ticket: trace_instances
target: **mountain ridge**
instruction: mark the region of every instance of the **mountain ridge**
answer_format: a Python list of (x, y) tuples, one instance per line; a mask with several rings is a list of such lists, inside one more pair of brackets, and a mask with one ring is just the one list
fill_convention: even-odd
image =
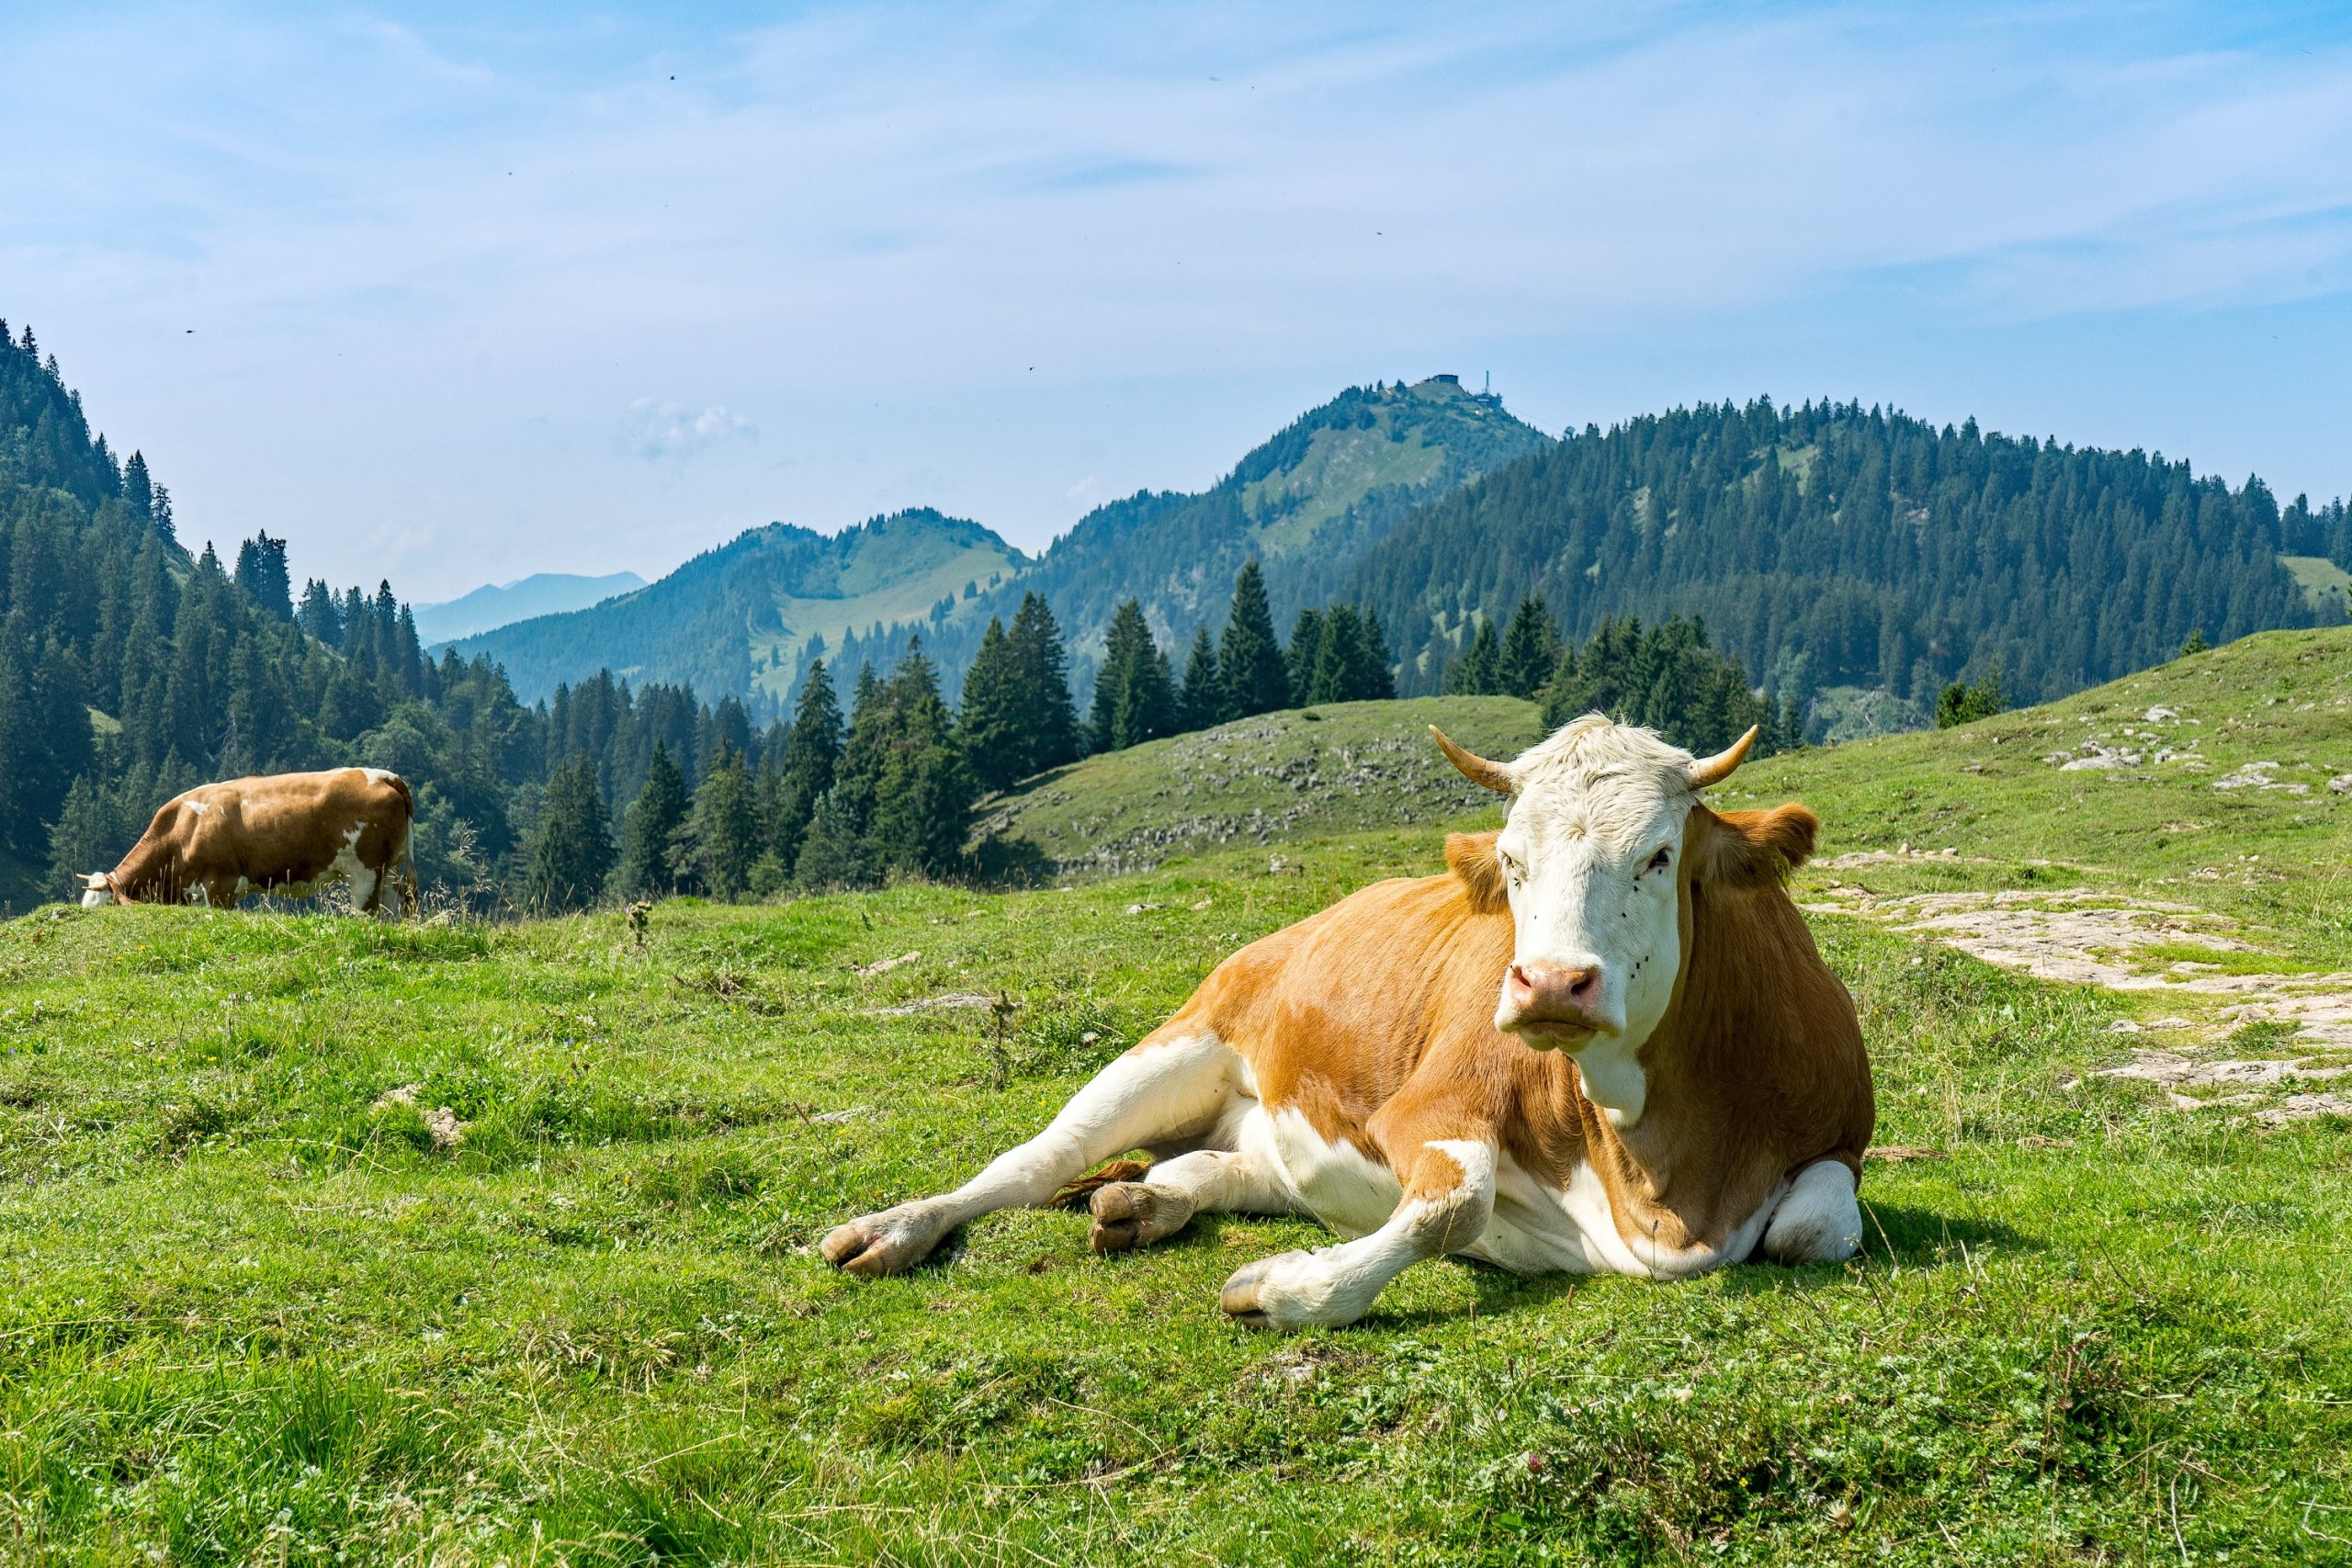
[(608, 598), (646, 586), (646, 580), (631, 570), (596, 576), (558, 572), (537, 572), (501, 584), (485, 584), (449, 601), (413, 604), (420, 638), (434, 646), (492, 631), (519, 621), (590, 607)]

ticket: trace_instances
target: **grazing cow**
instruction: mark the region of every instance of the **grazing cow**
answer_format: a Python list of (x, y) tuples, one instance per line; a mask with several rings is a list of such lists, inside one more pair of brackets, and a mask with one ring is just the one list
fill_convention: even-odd
[(373, 914), (381, 908), (387, 883), (397, 881), (405, 915), (414, 915), (417, 896), (412, 862), (404, 877), (394, 872), (408, 852), (413, 810), (409, 787), (399, 775), (374, 768), (346, 768), (323, 772), (258, 776), (201, 785), (175, 797), (158, 809), (146, 831), (114, 870), (87, 875), (82, 905), (187, 901), (230, 908), (253, 891), (300, 897), (347, 877), (357, 910)]
[(1431, 1256), (1465, 1255), (1519, 1272), (1612, 1272), (1676, 1279), (1757, 1257), (1792, 1263), (1847, 1258), (1861, 1239), (1856, 1182), (1875, 1115), (1870, 1071), (1850, 998), (1819, 956), (1782, 883), (1813, 849), (1818, 821), (1801, 806), (1716, 814), (1696, 797), (1740, 764), (1756, 733), (1702, 761), (1644, 730), (1587, 715), (1508, 763), (1480, 759), (1431, 734), (1464, 775), (1512, 798), (1500, 831), (1448, 838), (1449, 874), (1382, 882), (1233, 954), (1170, 1021), (1099, 1073), (1036, 1137), (999, 1157), (962, 1188), (846, 1223), (821, 1243), (828, 1262), (870, 1277), (910, 1269), (963, 1223), (1002, 1207), (1040, 1203), (1107, 1157), (1141, 1146), (1159, 1159), (1139, 1179), (1091, 1182), (1092, 1247), (1114, 1253), (1167, 1238), (1202, 1211), (1310, 1213), (1350, 1240), (1252, 1261), (1225, 1284), (1222, 1309), (1245, 1324), (1283, 1328), (1353, 1322), (1399, 1270)]

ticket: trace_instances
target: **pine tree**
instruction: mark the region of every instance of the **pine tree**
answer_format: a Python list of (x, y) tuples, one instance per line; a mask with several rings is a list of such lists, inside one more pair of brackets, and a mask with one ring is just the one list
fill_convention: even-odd
[(730, 900), (741, 897), (749, 888), (752, 867), (764, 851), (754, 805), (752, 783), (741, 753), (723, 739), (718, 755), (695, 791), (682, 835), (701, 886), (713, 897)]
[(70, 898), (78, 898), (86, 874), (112, 870), (130, 845), (119, 838), (102, 787), (86, 773), (73, 781), (50, 836), (50, 886)]
[(869, 834), (870, 855), (879, 865), (931, 875), (945, 875), (959, 867), (976, 789), (929, 660), (922, 654), (920, 638), (913, 638), (891, 676), (885, 697), (888, 724), (883, 763), (877, 779)]
[(1131, 598), (1119, 606), (1107, 631), (1105, 659), (1098, 673), (1093, 707), (1094, 738), (1097, 750), (1118, 750), (1175, 731), (1177, 697), (1165, 658), (1155, 644), (1138, 601)]
[(771, 851), (785, 868), (798, 863), (801, 843), (820, 800), (831, 787), (842, 750), (842, 720), (834, 692), (822, 659), (812, 660), (801, 684), (793, 723), (783, 750), (777, 807), (770, 823)]
[(1302, 609), (1295, 624), (1285, 653), (1285, 679), (1288, 691), (1288, 706), (1306, 706), (1309, 702), (1323, 638), (1323, 617), (1321, 612), (1310, 607)]
[(2209, 651), (2211, 646), (2200, 628), (2192, 628), (2181, 648), (2179, 656), (2185, 658)]
[(687, 814), (688, 801), (683, 776), (663, 741), (657, 739), (645, 782), (626, 816), (622, 875), (627, 891), (664, 897), (676, 891), (679, 881), (675, 840)]
[(1385, 700), (1396, 695), (1393, 668), (1395, 660), (1384, 629), (1376, 614), (1368, 608), (1363, 612), (1362, 627), (1366, 681), (1363, 695), (1366, 700)]
[(287, 557), (287, 539), (269, 536), (265, 529), (241, 546), (232, 577), (255, 605), (278, 620), (291, 620), (294, 612)]
[(975, 778), (983, 791), (1001, 791), (1031, 773), (1035, 739), (1029, 725), (1032, 717), (1013, 649), (1000, 619), (991, 617), (963, 684), (957, 729)]
[(540, 824), (532, 848), (524, 898), (526, 908), (548, 912), (580, 908), (599, 897), (618, 855), (610, 835), (608, 814), (597, 791), (594, 764), (583, 757), (558, 771), (548, 783), (542, 807)]
[(1480, 617), (1466, 650), (1448, 668), (1444, 689), (1448, 694), (1472, 695), (1493, 694), (1500, 691), (1500, 644), (1491, 618)]
[(1082, 735), (1069, 687), (1067, 654), (1058, 626), (1044, 596), (1034, 592), (1025, 593), (1008, 635), (1022, 700), (1022, 725), (1029, 736), (1028, 772), (1034, 773), (1068, 765), (1082, 753)]
[(1259, 563), (1254, 558), (1245, 562), (1237, 577), (1231, 604), (1218, 649), (1217, 665), (1227, 692), (1225, 712), (1233, 717), (1245, 717), (1291, 705), (1292, 682), (1277, 637)]
[(1187, 661), (1179, 703), (1182, 727), (1186, 729), (1203, 729), (1219, 724), (1230, 716), (1227, 690), (1218, 665), (1216, 650), (1204, 626), (1198, 628)]
[(795, 879), (800, 886), (813, 891), (871, 886), (880, 874), (869, 853), (854, 806), (846, 800), (838, 784), (819, 798), (795, 864)]
[(1526, 698), (1535, 697), (1551, 675), (1559, 660), (1559, 637), (1547, 608), (1540, 594), (1522, 597), (1501, 640), (1495, 682), (1503, 694)]

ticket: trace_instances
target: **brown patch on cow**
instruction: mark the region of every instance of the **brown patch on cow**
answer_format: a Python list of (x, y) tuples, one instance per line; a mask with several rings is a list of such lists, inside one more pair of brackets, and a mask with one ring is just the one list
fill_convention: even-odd
[(1686, 862), (1692, 863), (1694, 877), (1715, 886), (1777, 886), (1813, 854), (1818, 833), (1818, 818), (1804, 807), (1792, 804), (1766, 810), (1744, 810), (1718, 814), (1694, 805), (1686, 834)]
[(1444, 857), (1452, 874), (1463, 883), (1473, 908), (1485, 914), (1506, 909), (1508, 905), (1505, 875), (1496, 852), (1498, 830), (1476, 834), (1449, 833), (1444, 842)]
[(1096, 1190), (1114, 1183), (1141, 1180), (1149, 1168), (1150, 1161), (1119, 1157), (1108, 1162), (1093, 1172), (1066, 1184), (1049, 1199), (1049, 1207), (1076, 1210), (1088, 1207)]

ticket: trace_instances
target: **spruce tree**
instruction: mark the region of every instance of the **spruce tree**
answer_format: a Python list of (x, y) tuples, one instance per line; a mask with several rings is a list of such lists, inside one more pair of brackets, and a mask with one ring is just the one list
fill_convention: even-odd
[(1305, 706), (1310, 702), (1316, 670), (1322, 645), (1323, 619), (1321, 612), (1310, 607), (1302, 609), (1295, 624), (1285, 653), (1285, 678), (1289, 694), (1287, 705)]
[(732, 901), (749, 889), (752, 867), (764, 851), (754, 805), (753, 784), (741, 755), (729, 740), (722, 739), (718, 755), (695, 792), (682, 837), (689, 848), (690, 862), (703, 888), (713, 897)]
[(930, 661), (922, 651), (920, 638), (910, 638), (909, 649), (894, 671), (885, 696), (888, 728), (868, 834), (871, 858), (882, 866), (932, 875), (945, 875), (959, 868), (976, 789)]
[(963, 684), (957, 728), (974, 776), (982, 791), (1001, 791), (1033, 772), (1034, 738), (1030, 728), (1031, 715), (1016, 656), (1000, 618), (991, 617)]
[(1217, 655), (1205, 625), (1198, 629), (1187, 660), (1179, 704), (1183, 729), (1209, 728), (1229, 717), (1227, 689), (1218, 665)]
[(50, 835), (50, 886), (69, 899), (78, 899), (86, 874), (112, 870), (129, 846), (127, 841), (119, 839), (103, 790), (91, 775), (85, 774), (73, 781)]
[(1237, 577), (1231, 604), (1218, 649), (1217, 665), (1227, 691), (1225, 712), (1233, 717), (1245, 717), (1290, 705), (1292, 683), (1277, 637), (1259, 563), (1254, 558), (1245, 562)]
[(878, 872), (868, 852), (854, 805), (845, 800), (840, 785), (825, 792), (817, 803), (795, 863), (795, 879), (800, 886), (814, 891), (870, 886), (878, 877)]
[(1448, 668), (1444, 689), (1448, 694), (1471, 695), (1494, 694), (1499, 691), (1500, 646), (1492, 619), (1481, 616), (1465, 651)]
[(1376, 613), (1368, 608), (1363, 611), (1361, 623), (1365, 672), (1364, 700), (1391, 700), (1396, 695), (1393, 669), (1394, 656)]
[(1502, 694), (1533, 699), (1551, 675), (1559, 660), (1558, 634), (1541, 595), (1522, 596), (1501, 640), (1496, 672), (1497, 687)]
[(842, 752), (842, 720), (834, 691), (822, 659), (812, 660), (803, 682), (795, 710), (794, 720), (783, 750), (777, 807), (770, 823), (771, 851), (784, 867), (794, 867), (798, 862), (801, 842), (820, 797), (832, 786), (836, 765)]
[(1118, 607), (1107, 634), (1105, 658), (1098, 673), (1093, 707), (1093, 728), (1097, 750), (1118, 750), (1173, 732), (1176, 721), (1176, 692), (1164, 657), (1157, 647), (1137, 600), (1131, 598)]
[(679, 884), (675, 840), (687, 814), (688, 801), (682, 773), (663, 741), (657, 739), (645, 781), (626, 817), (622, 879), (627, 891), (661, 897), (674, 893)]
[(255, 605), (278, 620), (291, 620), (294, 612), (287, 558), (287, 539), (269, 536), (265, 529), (241, 545), (233, 575), (235, 581)]
[(610, 835), (608, 816), (597, 790), (594, 764), (584, 757), (559, 770), (548, 784), (523, 898), (526, 907), (535, 911), (550, 912), (580, 908), (600, 897), (618, 855)]
[(1067, 765), (1082, 754), (1082, 734), (1069, 687), (1068, 657), (1057, 624), (1043, 594), (1027, 592), (1012, 625), (1008, 638), (1018, 679), (1022, 708), (1021, 723), (1030, 738), (1026, 766), (1031, 774)]

